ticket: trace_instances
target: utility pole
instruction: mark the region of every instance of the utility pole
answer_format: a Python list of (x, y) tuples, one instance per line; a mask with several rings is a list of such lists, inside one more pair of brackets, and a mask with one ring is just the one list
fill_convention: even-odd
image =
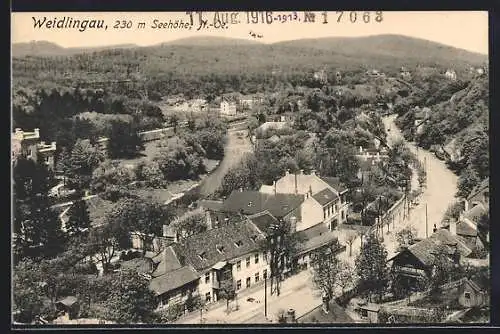
[(425, 205), (425, 217), (426, 233), (426, 238), (428, 238), (428, 222), (427, 207), (427, 202)]
[(264, 292), (265, 294), (264, 299), (265, 303), (264, 303), (265, 308), (264, 312), (265, 310), (265, 316), (267, 319), (267, 274), (264, 278), (265, 287)]

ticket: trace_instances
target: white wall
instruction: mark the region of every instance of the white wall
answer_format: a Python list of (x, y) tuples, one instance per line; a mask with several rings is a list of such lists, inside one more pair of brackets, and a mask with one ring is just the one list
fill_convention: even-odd
[(324, 221), (323, 209), (321, 205), (315, 200), (311, 197), (307, 197), (309, 198), (305, 199), (301, 206), (301, 221), (297, 221), (296, 231), (304, 230), (317, 224)]
[[(235, 284), (237, 284), (237, 280), (241, 280), (241, 288), (237, 290), (237, 293), (246, 289), (246, 279), (250, 276), (250, 288), (256, 284), (255, 279), (255, 273), (259, 272), (259, 283), (263, 282), (263, 271), (267, 268), (267, 274), (269, 278), (270, 273), (270, 269), (267, 261), (265, 261), (263, 253), (259, 252), (255, 252), (231, 261), (233, 263), (233, 275)], [(246, 265), (246, 258), (250, 256), (250, 264), (248, 268)], [(259, 260), (257, 264), (255, 264), (255, 254), (259, 254)], [(241, 268), (239, 271), (237, 268), (237, 262), (241, 260)]]

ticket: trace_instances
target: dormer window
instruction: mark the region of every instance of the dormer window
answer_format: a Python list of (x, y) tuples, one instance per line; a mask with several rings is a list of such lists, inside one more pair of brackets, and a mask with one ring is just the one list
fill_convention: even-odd
[(252, 235), (251, 238), (253, 242), (256, 242), (257, 238), (257, 235)]
[(243, 244), (241, 240), (239, 240), (234, 243), (237, 248), (238, 246), (238, 248), (242, 246), (242, 244)]
[(224, 253), (224, 247), (221, 245), (216, 245), (216, 248), (219, 253), (222, 254)]
[(206, 252), (201, 252), (203, 253), (198, 254), (198, 257), (202, 260), (206, 260)]

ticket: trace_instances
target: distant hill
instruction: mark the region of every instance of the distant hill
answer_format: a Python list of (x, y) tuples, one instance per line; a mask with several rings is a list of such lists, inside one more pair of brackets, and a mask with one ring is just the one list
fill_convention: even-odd
[(32, 41), (34, 42), (22, 43), (16, 43), (12, 44), (12, 57), (37, 56), (67, 56), (77, 54), (92, 52), (97, 52), (112, 49), (117, 49), (136, 48), (137, 46), (133, 44), (126, 44), (96, 47), (69, 48), (65, 48), (55, 43), (44, 41)]
[[(484, 64), (489, 58), (485, 55), (475, 53), (430, 41), (398, 35), (377, 35), (364, 37), (333, 37), (313, 39), (303, 39), (266, 44), (251, 40), (222, 37), (199, 36), (180, 39), (142, 48), (135, 45), (128, 44), (86, 48), (65, 48), (53, 43), (44, 41), (25, 43), (13, 43), (12, 48), (12, 57), (70, 55), (88, 52), (95, 52), (112, 49), (126, 49), (130, 48), (151, 50), (156, 53), (155, 49), (159, 48), (182, 52), (182, 47), (195, 48), (200, 48), (200, 55), (207, 56), (205, 51), (210, 50), (214, 59), (220, 57), (227, 58), (237, 56), (241, 62), (241, 57), (248, 58), (258, 56), (266, 60), (279, 63), (279, 58), (283, 58), (283, 63), (289, 63), (293, 66), (298, 65), (302, 62), (309, 62), (312, 56), (318, 62), (335, 65), (346, 63), (368, 64), (374, 62), (406, 64), (421, 63), (429, 65), (440, 64), (452, 66), (456, 63), (475, 65)], [(252, 63), (251, 59), (244, 59), (245, 63)], [(240, 48), (234, 50), (235, 45)], [(209, 61), (203, 58), (203, 62)]]
[(275, 46), (315, 49), (330, 51), (345, 55), (356, 55), (387, 56), (395, 58), (407, 58), (410, 60), (434, 60), (438, 62), (448, 59), (458, 62), (464, 62), (476, 65), (483, 64), (488, 61), (488, 56), (426, 40), (399, 35), (373, 35), (375, 36), (357, 37), (333, 37), (313, 39), (303, 39), (274, 43)]
[(211, 46), (209, 47), (218, 46), (231, 46), (252, 45), (263, 44), (253, 40), (242, 39), (238, 38), (218, 37), (208, 36), (195, 36), (193, 37), (183, 38), (168, 42), (162, 43), (159, 45), (164, 46), (172, 45), (187, 46), (204, 46), (202, 47)]

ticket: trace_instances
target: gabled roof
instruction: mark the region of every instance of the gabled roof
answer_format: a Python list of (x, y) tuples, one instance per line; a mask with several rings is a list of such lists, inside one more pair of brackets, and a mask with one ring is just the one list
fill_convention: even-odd
[(296, 235), (300, 241), (298, 245), (298, 253), (299, 255), (329, 244), (333, 242), (338, 239), (337, 235), (329, 230), (324, 223), (319, 223), (307, 229), (297, 232)]
[[(437, 250), (438, 246), (444, 245), (449, 255), (452, 255), (455, 251), (455, 244), (462, 256), (466, 257), (471, 254), (472, 250), (459, 238), (452, 235), (447, 229), (440, 229), (429, 237), (418, 242), (412, 245), (403, 251), (409, 252), (413, 255), (425, 266), (431, 266), (434, 261), (434, 257), (433, 252)], [(402, 252), (400, 252), (387, 261), (390, 261), (399, 256)]]
[(270, 211), (264, 211), (262, 212), (254, 215), (248, 216), (248, 218), (262, 233), (266, 233), (269, 230), (270, 226), (276, 225), (279, 223), (278, 219), (273, 216), (273, 215), (268, 212)]
[[(180, 269), (183, 265), (178, 257), (178, 247), (175, 243), (166, 248), (152, 260), (158, 259), (159, 261), (158, 265), (152, 274), (153, 277), (157, 277), (165, 274), (171, 271)], [(176, 251), (177, 248), (177, 253)]]
[(328, 185), (341, 194), (348, 190), (346, 186), (342, 183), (338, 177), (321, 177), (321, 181), (322, 180), (328, 184)]
[[(233, 259), (258, 250), (259, 246), (258, 241), (262, 234), (253, 223), (245, 219), (239, 222), (224, 224), (219, 227), (186, 238), (181, 240), (182, 244), (178, 244), (179, 250), (185, 257), (187, 263), (192, 264), (195, 269), (201, 271), (211, 267), (218, 262), (223, 261), (229, 261)], [(219, 252), (217, 248), (223, 249), (223, 253)]]
[(464, 222), (460, 222), (459, 224), (458, 222), (456, 229), (457, 235), (464, 236), (477, 236), (477, 230), (471, 227), (468, 223)]
[(160, 276), (151, 279), (150, 284), (150, 289), (157, 295), (161, 295), (169, 291), (174, 290), (197, 280), (200, 276), (198, 272), (191, 266), (185, 266), (180, 268), (166, 273)]
[(278, 218), (284, 216), (300, 206), (304, 200), (304, 195), (286, 194), (266, 194), (256, 191), (233, 191), (224, 202), (222, 210), (225, 212), (242, 213), (247, 215), (251, 215), (265, 211), (269, 211), (269, 213)]
[(312, 196), (317, 202), (323, 206), (336, 200), (339, 199), (339, 196), (333, 192), (333, 191), (328, 188), (325, 188), (325, 189), (317, 193)]
[(333, 301), (329, 303), (329, 308), (328, 313), (325, 313), (322, 305), (320, 305), (298, 318), (297, 319), (297, 323), (323, 323), (327, 324), (336, 323), (354, 323), (355, 321), (346, 313), (344, 309), (334, 302)]
[(489, 177), (487, 177), (477, 185), (475, 186), (467, 198), (468, 201), (470, 201), (480, 193), (484, 191), (489, 189)]
[(483, 214), (487, 214), (488, 212), (486, 208), (481, 204), (480, 203), (468, 210), (469, 211), (464, 212), (463, 217), (474, 223), (478, 224), (479, 219)]

